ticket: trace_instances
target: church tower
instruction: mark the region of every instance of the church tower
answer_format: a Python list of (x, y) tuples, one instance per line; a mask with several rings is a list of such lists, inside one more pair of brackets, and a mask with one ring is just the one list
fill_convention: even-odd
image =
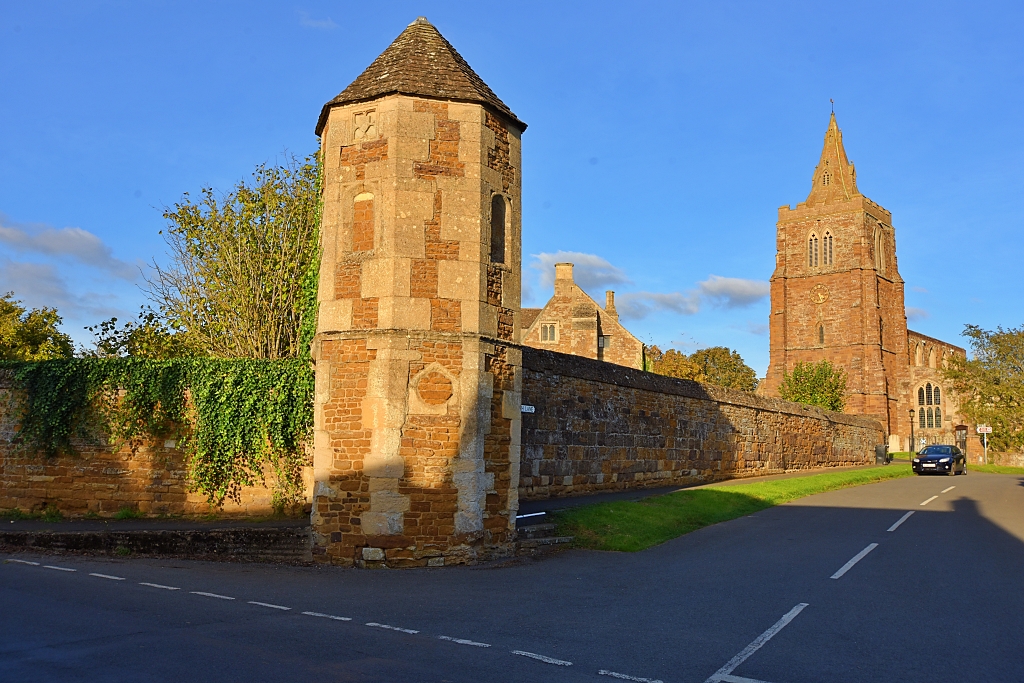
[(521, 134), (526, 127), (427, 20), (421, 17), (411, 24), (348, 88), (324, 106), (316, 127), (323, 160), (322, 260), (319, 285), (319, 321), (312, 351), (315, 357), (313, 551), (316, 560), (351, 566), (438, 566), (509, 554), (515, 535), (519, 466), (521, 353), (515, 345), (519, 328), (521, 255)]
[(909, 431), (908, 419), (897, 408), (898, 398), (907, 391), (907, 330), (904, 303), (904, 284), (897, 267), (894, 230), (890, 212), (859, 193), (854, 166), (846, 156), (841, 133), (833, 113), (826, 132), (822, 153), (812, 178), (812, 189), (806, 200), (793, 208), (783, 205), (778, 211), (776, 268), (771, 279), (770, 364), (764, 385), (766, 393), (777, 395), (784, 373), (792, 371), (797, 362), (814, 362), (827, 359), (848, 373), (846, 413), (877, 417), (892, 435)]

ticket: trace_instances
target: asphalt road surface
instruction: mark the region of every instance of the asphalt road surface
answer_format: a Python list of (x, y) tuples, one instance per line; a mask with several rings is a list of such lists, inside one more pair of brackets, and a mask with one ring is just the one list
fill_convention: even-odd
[(543, 560), (467, 568), (368, 571), (145, 559), (119, 560), (21, 553), (6, 555), (0, 566), (0, 681), (466, 681), (628, 681), (768, 683), (839, 681), (1024, 681), (1024, 477), (973, 473), (965, 477), (914, 477), (818, 495), (695, 532), (647, 551), (629, 554), (568, 551)]

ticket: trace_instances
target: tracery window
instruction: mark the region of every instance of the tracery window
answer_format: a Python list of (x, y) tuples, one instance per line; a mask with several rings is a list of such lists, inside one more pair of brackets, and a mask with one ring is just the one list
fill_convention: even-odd
[(933, 397), (932, 386), (930, 383), (925, 386), (925, 396), (927, 405), (933, 405)]
[(817, 267), (819, 264), (819, 237), (813, 233), (808, 237), (808, 267)]
[(940, 389), (937, 385), (933, 390), (933, 401), (935, 405), (940, 405)]
[(541, 342), (553, 342), (557, 341), (557, 323), (545, 323), (541, 325)]
[(933, 417), (933, 412), (931, 408), (928, 408), (926, 412), (927, 418), (927, 428), (934, 428)]
[(941, 408), (936, 407), (934, 410), (935, 422), (935, 428), (942, 428), (942, 417)]
[(926, 417), (925, 410), (921, 409), (919, 412), (919, 428), (926, 428)]
[(918, 388), (918, 405), (921, 406), (925, 405), (925, 395), (924, 388)]
[(823, 238), (822, 245), (822, 265), (833, 265), (833, 237), (830, 232), (826, 232)]

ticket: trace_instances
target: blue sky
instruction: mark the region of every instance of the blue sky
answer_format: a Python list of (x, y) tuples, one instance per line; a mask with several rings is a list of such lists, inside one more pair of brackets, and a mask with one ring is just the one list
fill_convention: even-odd
[(776, 207), (805, 199), (826, 128), (831, 97), (862, 192), (892, 211), (912, 328), (957, 343), (964, 324), (1016, 326), (1024, 322), (1017, 278), (1024, 249), (1024, 128), (1021, 124), (1024, 76), (1024, 4), (1011, 2), (788, 3), (784, 2), (577, 3), (521, 2), (511, 5), (445, 2), (6, 2), (0, 8), (0, 287), (33, 306), (57, 306), (68, 332), (82, 343), (91, 338), (82, 328), (113, 315), (128, 317), (144, 302), (137, 267), (163, 256), (161, 208), (207, 185), (224, 190), (285, 150), (302, 155), (315, 149), (314, 127), (321, 105), (346, 87), (416, 16), (425, 14), (529, 128), (524, 135), (524, 305), (541, 305), (551, 293), (548, 265), (572, 252), (580, 279), (598, 300), (612, 287), (634, 315), (623, 322), (645, 341), (679, 348), (724, 345), (737, 349), (761, 375), (768, 363), (766, 282), (773, 272)]

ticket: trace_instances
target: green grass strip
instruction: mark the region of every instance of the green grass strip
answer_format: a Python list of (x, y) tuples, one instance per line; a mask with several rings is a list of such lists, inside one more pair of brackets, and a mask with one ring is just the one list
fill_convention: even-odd
[(1020, 475), (1024, 475), (1024, 467), (1020, 467), (993, 465), (988, 465), (972, 464), (968, 463), (968, 470), (971, 472), (979, 472), (1001, 474)]
[(560, 511), (554, 514), (559, 534), (576, 536), (575, 546), (583, 548), (632, 552), (645, 549), (706, 526), (740, 517), (799, 498), (819, 493), (913, 475), (910, 467), (890, 465), (886, 467), (820, 474), (794, 478), (745, 483), (739, 482), (701, 488), (688, 489), (635, 502), (626, 501), (602, 503)]

